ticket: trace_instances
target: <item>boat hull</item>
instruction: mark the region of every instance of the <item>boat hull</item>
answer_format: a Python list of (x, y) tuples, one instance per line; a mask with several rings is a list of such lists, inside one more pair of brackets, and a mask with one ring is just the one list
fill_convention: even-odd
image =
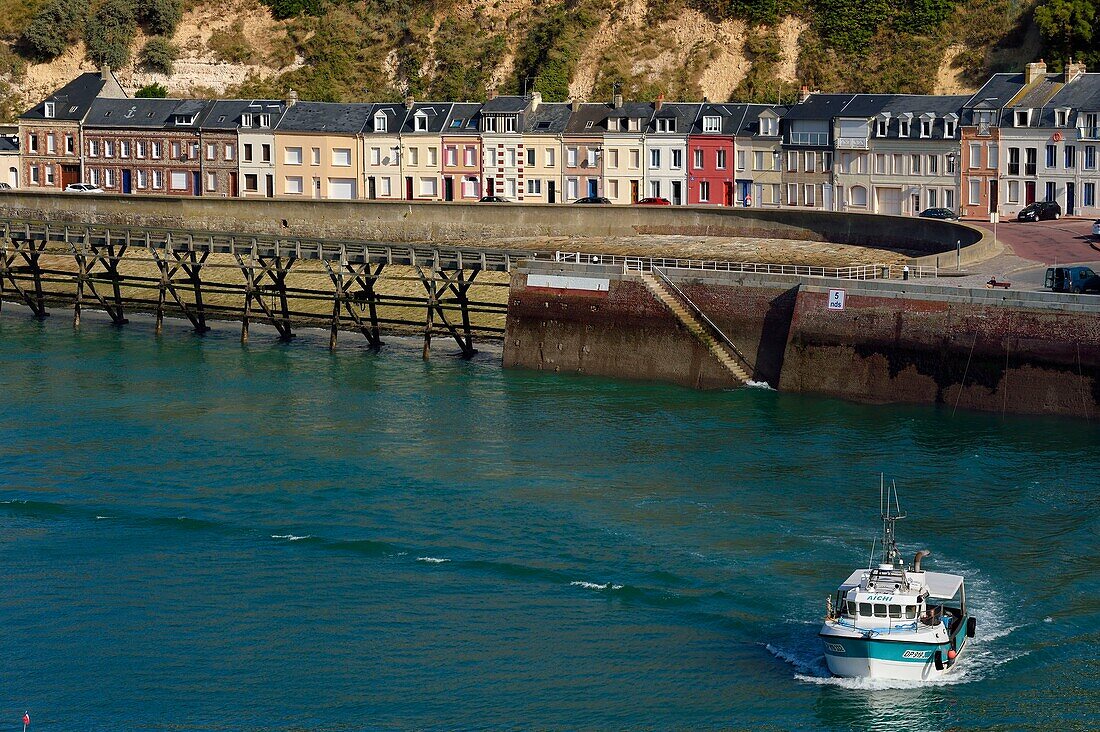
[[(822, 631), (821, 636), (823, 643), (826, 663), (831, 673), (838, 677), (923, 681), (939, 679), (949, 673), (963, 653), (967, 639), (965, 633), (958, 633), (953, 640), (940, 643), (924, 642), (895, 637), (889, 639)], [(956, 652), (955, 660), (949, 659), (949, 652), (953, 647)], [(937, 652), (942, 662), (942, 669), (936, 666)]]

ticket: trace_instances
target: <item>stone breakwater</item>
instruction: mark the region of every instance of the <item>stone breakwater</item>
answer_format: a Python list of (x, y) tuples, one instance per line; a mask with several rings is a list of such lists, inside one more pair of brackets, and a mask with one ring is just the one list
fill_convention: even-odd
[[(880, 281), (848, 281), (667, 270), (682, 292), (728, 337), (753, 368), (753, 378), (785, 391), (824, 394), (858, 401), (929, 403), (980, 410), (1089, 417), (1100, 413), (1100, 301), (1083, 296), (977, 290)], [(635, 276), (607, 267), (531, 262), (512, 277), (504, 355), (504, 366), (666, 381), (699, 388), (724, 388), (737, 383), (665, 305)], [(606, 291), (528, 286), (531, 273), (607, 280)], [(829, 292), (844, 289), (844, 309), (828, 308)]]

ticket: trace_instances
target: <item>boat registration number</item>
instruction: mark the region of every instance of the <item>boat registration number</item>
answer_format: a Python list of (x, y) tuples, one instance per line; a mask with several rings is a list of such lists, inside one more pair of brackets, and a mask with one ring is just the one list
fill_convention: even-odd
[(928, 659), (932, 651), (915, 650), (905, 650), (902, 655), (905, 659)]

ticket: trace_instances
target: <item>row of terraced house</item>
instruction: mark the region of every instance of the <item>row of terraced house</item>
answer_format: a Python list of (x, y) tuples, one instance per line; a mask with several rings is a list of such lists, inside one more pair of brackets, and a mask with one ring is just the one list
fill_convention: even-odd
[(94, 183), (109, 193), (283, 198), (472, 201), (491, 195), (519, 202), (568, 203), (583, 197), (602, 196), (619, 205), (659, 196), (676, 205), (787, 207), (913, 215), (929, 207), (946, 207), (967, 216), (1010, 215), (1035, 200), (1058, 200), (1067, 215), (1097, 215), (1100, 77), (1071, 62), (1057, 74), (1038, 61), (1017, 74), (997, 74), (972, 96), (802, 93), (794, 105), (656, 101), (543, 102), (539, 94), (491, 97), (487, 102), (321, 103), (296, 100), (210, 100), (129, 98), (110, 71), (83, 74), (20, 116), (18, 145), (0, 146), (0, 165), (8, 168), (11, 185), (32, 190), (59, 190), (74, 182)]

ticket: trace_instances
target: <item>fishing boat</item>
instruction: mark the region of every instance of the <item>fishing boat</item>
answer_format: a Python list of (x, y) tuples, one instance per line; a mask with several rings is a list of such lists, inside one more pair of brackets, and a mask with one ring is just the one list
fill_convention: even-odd
[(826, 662), (831, 673), (841, 677), (877, 679), (935, 680), (951, 672), (959, 660), (968, 640), (974, 637), (976, 620), (967, 613), (964, 578), (959, 575), (927, 571), (921, 564), (931, 553), (925, 549), (916, 552), (911, 564), (906, 566), (895, 540), (895, 522), (904, 518), (895, 485), (887, 486), (880, 482), (880, 512), (883, 523), (881, 561), (875, 566), (875, 542), (867, 569), (857, 569), (839, 586), (834, 597), (826, 598), (826, 617), (819, 634), (823, 642)]

